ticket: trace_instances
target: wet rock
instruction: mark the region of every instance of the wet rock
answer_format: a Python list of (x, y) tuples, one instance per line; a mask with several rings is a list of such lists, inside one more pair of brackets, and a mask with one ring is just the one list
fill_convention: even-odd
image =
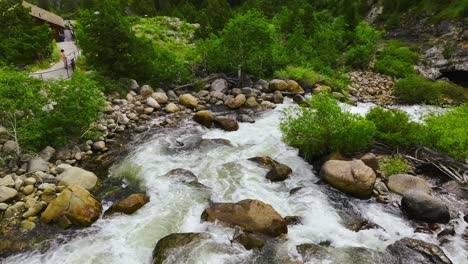
[(272, 109), (276, 108), (276, 105), (274, 103), (267, 101), (262, 101), (259, 106), (260, 109)]
[(210, 111), (204, 110), (202, 111), (198, 111), (193, 117), (194, 121), (208, 128), (210, 128), (213, 126), (214, 116)]
[(273, 94), (273, 102), (277, 104), (279, 104), (283, 103), (284, 99), (284, 98), (281, 92), (279, 91), (275, 91)]
[(102, 208), (101, 204), (95, 197), (82, 187), (78, 185), (71, 185), (58, 195), (57, 198), (50, 202), (45, 211), (41, 215), (41, 221), (45, 223), (56, 223), (63, 228), (67, 228), (73, 224), (80, 227), (85, 227), (89, 226), (99, 218)]
[(180, 109), (177, 105), (173, 103), (169, 103), (169, 105), (168, 103), (164, 109), (167, 113), (175, 113), (180, 111)]
[(387, 178), (387, 187), (393, 192), (403, 195), (408, 191), (420, 191), (429, 194), (431, 190), (431, 188), (428, 183), (424, 179), (410, 175), (406, 174), (395, 174), (397, 175), (392, 175)]
[(60, 184), (63, 185), (67, 186), (72, 185), (78, 185), (86, 189), (87, 190), (92, 190), (96, 185), (98, 179), (96, 175), (92, 172), (76, 167), (72, 167), (67, 169), (63, 172), (57, 177), (60, 181)]
[(260, 156), (262, 157), (257, 157), (249, 158), (248, 160), (256, 163), (266, 168), (272, 168), (277, 162), (270, 157), (268, 156)]
[(197, 107), (198, 103), (198, 101), (195, 97), (190, 94), (184, 94), (180, 96), (179, 95), (179, 100), (180, 104), (188, 108), (192, 108), (193, 109)]
[(210, 91), (212, 92), (227, 93), (228, 91), (228, 83), (225, 79), (219, 78), (212, 82)]
[(152, 255), (153, 259), (152, 264), (163, 264), (170, 256), (172, 260), (176, 260), (177, 254), (182, 253), (179, 251), (174, 250), (190, 245), (188, 244), (196, 243), (203, 240), (207, 239), (211, 236), (207, 233), (174, 233), (160, 239), (157, 243), (153, 251)]
[(315, 244), (301, 244), (296, 247), (299, 253), (303, 258), (306, 263), (339, 263), (362, 264), (374, 264), (378, 263), (393, 264), (397, 264), (396, 260), (389, 254), (385, 252), (381, 252), (366, 248), (360, 247), (341, 247), (337, 248), (327, 247)]
[(286, 220), (288, 226), (291, 225), (297, 225), (302, 223), (302, 217), (298, 216), (286, 216), (285, 218), (284, 216), (285, 222)]
[(28, 162), (28, 170), (27, 170), (29, 173), (38, 171), (49, 172), (48, 162), (42, 158), (40, 157), (35, 157)]
[(321, 167), (320, 176), (332, 186), (342, 191), (353, 195), (359, 198), (367, 198), (371, 197), (375, 181), (376, 181), (376, 176), (372, 169), (364, 164), (361, 160), (346, 161), (336, 160), (329, 160)]
[(450, 221), (450, 216), (448, 208), (442, 201), (428, 194), (421, 191), (407, 191), (403, 196), (401, 203), (401, 208), (403, 212), (413, 219), (424, 221), (430, 223), (446, 223)]
[(231, 98), (226, 101), (226, 105), (231, 109), (235, 109), (239, 108), (245, 104), (246, 102), (246, 98), (244, 94), (240, 94), (235, 97), (236, 98)]
[(128, 214), (132, 214), (149, 202), (149, 197), (144, 194), (139, 193), (137, 194), (133, 194), (124, 199), (117, 202), (112, 205), (105, 213), (106, 214), (121, 213)]
[(212, 207), (205, 209), (201, 216), (202, 220), (212, 222), (219, 221), (231, 226), (239, 226), (243, 231), (260, 233), (274, 237), (278, 236), (282, 234), (287, 234), (288, 230), (286, 221), (276, 211), (272, 206), (257, 200), (243, 200), (236, 203), (222, 203), (214, 204)]
[(45, 161), (49, 161), (54, 155), (56, 151), (55, 149), (49, 146), (46, 146), (39, 154), (39, 156), (45, 160)]
[(305, 97), (299, 94), (297, 94), (293, 96), (293, 100), (296, 104), (301, 105), (306, 105), (307, 103), (305, 98), (303, 98)]
[(239, 122), (250, 123), (255, 123), (255, 119), (252, 117), (246, 114), (242, 114), (240, 115), (239, 115), (237, 119)]
[(234, 241), (236, 241), (242, 245), (248, 250), (255, 249), (261, 249), (264, 247), (265, 243), (265, 241), (261, 238), (252, 234), (243, 233), (245, 234), (240, 234), (234, 238)]
[(239, 129), (239, 125), (237, 121), (235, 119), (223, 116), (217, 116), (219, 117), (215, 117), (214, 122), (215, 126), (222, 129), (226, 131), (236, 131)]
[(0, 186), (0, 203), (8, 202), (15, 198), (18, 193), (17, 190), (14, 189), (9, 187), (4, 186)]
[(292, 169), (289, 167), (283, 164), (277, 162), (276, 161), (274, 165), (273, 165), (271, 170), (267, 173), (266, 178), (273, 182), (277, 182), (286, 180), (292, 172)]
[(180, 181), (183, 182), (187, 182), (198, 181), (198, 180), (195, 174), (189, 170), (178, 168), (179, 169), (174, 169), (170, 171), (163, 176), (171, 178), (176, 178)]
[(464, 187), (460, 184), (455, 181), (450, 181), (443, 184), (442, 187), (445, 190), (449, 193), (460, 199), (463, 199), (468, 200), (468, 188)]
[(420, 240), (409, 238), (404, 238), (388, 246), (387, 250), (390, 254), (398, 259), (398, 263), (419, 263), (423, 264), (427, 263), (436, 264), (453, 264), (450, 260), (445, 254), (441, 248), (437, 246)]

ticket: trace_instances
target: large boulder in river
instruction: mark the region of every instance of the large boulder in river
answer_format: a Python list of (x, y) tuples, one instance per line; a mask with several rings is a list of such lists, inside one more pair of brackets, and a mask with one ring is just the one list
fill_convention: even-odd
[(430, 223), (446, 223), (450, 221), (450, 216), (448, 207), (440, 200), (424, 192), (415, 190), (417, 191), (409, 191), (405, 193), (402, 199), (401, 204), (401, 208), (403, 212), (413, 219), (424, 221)]
[(408, 191), (415, 190), (421, 191), (425, 193), (430, 194), (431, 188), (425, 179), (419, 178), (411, 175), (405, 174), (396, 174), (388, 177), (387, 180), (387, 186), (391, 191), (402, 195)]
[(269, 89), (272, 91), (277, 91), (288, 92), (296, 94), (303, 94), (304, 92), (303, 88), (295, 81), (293, 80), (283, 80), (275, 79), (269, 82)]
[(280, 236), (282, 234), (287, 234), (288, 230), (286, 220), (270, 205), (257, 200), (252, 200), (248, 199), (235, 203), (221, 203), (215, 204), (211, 207), (205, 209), (201, 216), (202, 220), (213, 222), (219, 221), (233, 227), (237, 226), (247, 232), (255, 232), (260, 233), (274, 237)]
[(255, 162), (265, 168), (270, 169), (268, 173), (267, 173), (265, 177), (271, 181), (273, 182), (277, 182), (286, 180), (292, 172), (292, 169), (286, 165), (280, 163), (267, 156), (262, 156), (264, 157), (257, 157), (249, 158), (249, 160)]
[(199, 111), (193, 116), (193, 120), (198, 123), (208, 128), (210, 128), (213, 126), (214, 116), (210, 111), (206, 110), (201, 110), (203, 111)]
[(364, 164), (361, 160), (346, 161), (338, 160), (328, 160), (322, 167), (320, 173), (321, 177), (332, 186), (342, 191), (350, 194), (359, 198), (370, 198), (372, 194), (373, 189), (376, 179), (376, 175), (372, 169)]
[[(152, 254), (153, 260), (152, 264), (163, 264), (168, 257), (176, 258), (181, 252), (176, 250), (187, 246), (190, 244), (194, 244), (202, 240), (208, 239), (210, 237), (208, 233), (173, 233), (162, 238), (158, 241), (154, 249)], [(174, 261), (175, 259), (171, 259)]]
[(215, 125), (220, 128), (226, 131), (236, 131), (239, 129), (239, 125), (237, 121), (235, 119), (223, 116), (217, 116), (219, 117), (215, 117), (214, 122)]
[(58, 176), (61, 185), (69, 186), (70, 185), (79, 185), (87, 190), (92, 190), (96, 185), (98, 179), (96, 175), (92, 172), (76, 167), (72, 167), (67, 169)]
[(195, 97), (190, 94), (184, 94), (180, 96), (179, 97), (179, 103), (184, 106), (188, 108), (192, 108), (193, 109), (197, 107), (198, 103), (198, 101)]
[(133, 194), (113, 204), (105, 213), (106, 214), (121, 213), (127, 214), (131, 214), (135, 212), (149, 202), (149, 197), (144, 194), (140, 193), (136, 193), (138, 194)]
[(41, 221), (45, 223), (49, 223), (53, 222), (64, 228), (68, 228), (73, 224), (80, 227), (88, 227), (99, 218), (102, 208), (101, 204), (94, 196), (81, 186), (77, 185), (70, 185), (53, 200), (49, 204), (46, 209), (41, 215)]
[(301, 244), (296, 247), (298, 252), (307, 263), (333, 263), (340, 264), (344, 263), (355, 264), (377, 264), (375, 263), (397, 264), (390, 254), (362, 247), (340, 247), (336, 248), (318, 245), (316, 244)]
[(397, 263), (426, 264), (452, 264), (452, 262), (445, 254), (443, 250), (439, 247), (433, 244), (428, 243), (423, 241), (411, 238), (403, 238), (388, 246), (386, 250), (394, 257), (397, 259)]

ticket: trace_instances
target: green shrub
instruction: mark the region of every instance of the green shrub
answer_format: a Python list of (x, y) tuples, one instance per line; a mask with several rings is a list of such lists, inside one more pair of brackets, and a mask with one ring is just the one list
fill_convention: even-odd
[(408, 146), (417, 142), (417, 137), (419, 133), (419, 126), (417, 123), (410, 121), (409, 115), (403, 111), (391, 109), (392, 110), (387, 110), (381, 107), (375, 107), (366, 115), (366, 119), (374, 123), (376, 127), (375, 139), (396, 148), (400, 146)]
[(274, 76), (278, 78), (288, 79), (292, 79), (298, 81), (301, 85), (306, 86), (310, 86), (325, 79), (325, 77), (311, 69), (302, 67), (291, 66), (287, 66), (287, 67), (281, 70), (279, 70), (275, 71)]
[(433, 148), (463, 162), (468, 156), (468, 105), (464, 104), (453, 109), (443, 114), (433, 114), (426, 117), (422, 135), (422, 144), (431, 148)]
[(398, 156), (390, 157), (386, 157), (382, 159), (379, 159), (379, 166), (380, 168), (383, 172), (386, 177), (397, 174), (400, 174), (407, 173), (410, 168), (410, 167), (401, 156), (397, 155)]
[(361, 21), (357, 26), (354, 31), (353, 37), (354, 37), (352, 45), (348, 49), (346, 56), (346, 63), (350, 66), (356, 68), (366, 68), (373, 56), (376, 50), (376, 44), (381, 35), (381, 33), (373, 27), (369, 25), (365, 22)]
[(334, 152), (338, 151), (344, 154), (351, 154), (367, 146), (373, 137), (375, 130), (374, 124), (357, 115), (342, 111), (336, 100), (327, 95), (315, 95), (309, 102), (309, 107), (294, 108), (290, 110), (282, 121), (280, 126), (284, 134), (283, 140), (290, 145), (297, 148), (305, 154), (306, 158), (314, 158)]
[(388, 75), (402, 78), (415, 74), (414, 66), (419, 59), (419, 55), (415, 52), (401, 43), (397, 41), (390, 41), (381, 53), (377, 56), (375, 64), (375, 69), (379, 72)]
[(448, 99), (455, 103), (462, 103), (468, 101), (468, 92), (464, 88), (452, 83), (444, 81), (437, 81), (435, 82), (427, 80), (420, 76), (415, 75), (399, 80), (394, 87), (394, 93), (402, 102), (409, 103), (417, 103), (440, 104), (444, 102), (444, 99)]

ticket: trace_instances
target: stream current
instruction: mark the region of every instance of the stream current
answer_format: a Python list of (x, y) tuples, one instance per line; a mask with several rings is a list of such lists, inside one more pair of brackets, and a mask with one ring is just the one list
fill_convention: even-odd
[[(411, 237), (438, 244), (434, 235), (414, 233), (414, 227), (400, 214), (385, 208), (390, 206), (354, 198), (349, 202), (358, 209), (362, 215), (382, 228), (363, 230), (355, 232), (346, 228), (341, 217), (330, 201), (322, 186), (315, 184), (319, 179), (312, 171), (312, 166), (298, 156), (298, 151), (282, 143), (279, 125), (283, 110), (291, 105), (285, 104), (265, 113), (252, 124), (241, 122), (239, 131), (233, 132), (195, 128), (190, 121), (185, 127), (154, 135), (143, 143), (136, 146), (130, 155), (120, 164), (134, 164), (142, 167), (138, 175), (150, 198), (150, 202), (132, 215), (117, 215), (100, 219), (89, 228), (76, 232), (73, 237), (56, 243), (45, 252), (30, 252), (8, 258), (4, 263), (53, 264), (116, 264), (151, 263), (152, 251), (157, 241), (167, 235), (179, 232), (208, 232), (211, 238), (193, 247), (183, 247), (166, 263), (198, 263), (202, 264), (239, 263), (273, 263), (275, 259), (282, 263), (288, 260), (302, 260), (295, 247), (300, 244), (329, 241), (333, 247), (363, 247), (383, 251), (387, 246), (404, 237)], [(282, 216), (293, 215), (302, 217), (302, 223), (288, 227), (287, 240), (278, 240), (274, 251), (261, 254), (246, 250), (239, 244), (231, 242), (235, 230), (216, 223), (201, 222), (200, 217), (204, 209), (208, 207), (210, 202), (236, 202), (245, 199), (258, 199), (273, 206)], [(264, 177), (267, 171), (246, 159), (257, 156), (268, 156), (292, 168), (293, 174), (284, 182), (272, 183)], [(228, 139), (232, 145), (218, 145), (175, 151), (172, 147), (177, 145), (176, 140), (191, 137), (195, 132), (205, 139)], [(454, 263), (467, 263), (468, 248), (464, 241), (458, 238), (442, 247)], [(184, 168), (192, 171), (201, 183), (209, 188), (196, 188), (163, 175), (175, 168)], [(372, 104), (360, 104), (356, 107), (345, 107), (349, 111), (364, 114)], [(418, 119), (418, 107), (405, 109), (414, 119)], [(292, 196), (290, 190), (297, 187), (303, 187)], [(110, 204), (104, 203), (105, 210)]]

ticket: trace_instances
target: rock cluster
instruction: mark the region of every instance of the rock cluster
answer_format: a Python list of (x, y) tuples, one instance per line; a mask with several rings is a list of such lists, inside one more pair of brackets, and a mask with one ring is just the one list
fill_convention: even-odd
[(352, 84), (346, 87), (347, 91), (353, 96), (358, 98), (359, 101), (368, 102), (374, 102), (379, 104), (388, 105), (393, 103), (395, 99), (392, 93), (392, 89), (395, 81), (392, 77), (370, 71), (352, 71), (349, 75)]

